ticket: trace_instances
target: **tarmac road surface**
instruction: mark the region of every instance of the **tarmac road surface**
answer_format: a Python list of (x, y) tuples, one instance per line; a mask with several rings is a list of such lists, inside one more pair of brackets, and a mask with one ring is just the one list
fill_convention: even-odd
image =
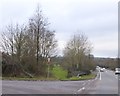
[(7, 80), (5, 81), (6, 80), (2, 81), (2, 94), (74, 94), (78, 91), (82, 91), (80, 90), (84, 85), (84, 84), (88, 82), (89, 81), (9, 81)]
[(118, 94), (118, 90), (119, 88), (120, 89), (119, 87), (118, 89), (118, 77), (119, 76), (115, 75), (113, 71), (105, 70), (104, 72), (100, 72), (100, 74), (97, 79), (81, 81), (17, 81), (3, 80), (2, 83), (2, 94)]

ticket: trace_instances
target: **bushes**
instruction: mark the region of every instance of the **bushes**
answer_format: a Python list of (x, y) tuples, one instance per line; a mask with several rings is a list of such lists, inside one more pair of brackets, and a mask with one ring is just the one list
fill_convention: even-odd
[(58, 79), (60, 80), (65, 79), (66, 79), (66, 78), (68, 74), (67, 70), (65, 70), (61, 67), (56, 65), (56, 66), (53, 67), (52, 71), (51, 71), (53, 76)]

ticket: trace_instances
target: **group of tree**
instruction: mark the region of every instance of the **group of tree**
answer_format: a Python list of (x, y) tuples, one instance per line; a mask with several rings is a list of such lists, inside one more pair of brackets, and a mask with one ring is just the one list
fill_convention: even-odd
[(98, 57), (100, 58), (94, 58), (94, 60), (97, 66), (98, 66), (112, 70), (115, 70), (116, 67), (120, 67), (119, 66), (118, 58), (102, 58)]
[[(57, 62), (54, 57), (56, 55), (57, 41), (55, 38), (55, 31), (53, 31), (49, 30), (49, 24), (47, 20), (42, 14), (42, 12), (39, 7), (38, 7), (35, 13), (32, 18), (29, 19), (27, 24), (21, 26), (17, 24), (14, 27), (12, 24), (7, 27), (2, 36), (3, 39), (2, 44), (2, 69), (3, 76), (23, 76), (23, 74), (30, 76), (30, 77), (35, 76), (46, 76), (47, 72), (47, 68), (48, 58), (52, 58), (54, 59), (52, 63)], [(87, 36), (86, 36), (83, 34), (76, 34), (78, 35), (74, 35), (67, 44), (64, 50), (64, 54), (61, 60), (58, 61), (62, 64), (58, 64), (61, 66), (71, 74), (72, 72), (79, 71), (86, 71), (95, 69), (95, 67), (93, 59), (94, 58), (92, 54), (91, 56), (92, 47), (91, 44), (88, 40)]]
[(77, 72), (79, 73), (80, 71), (87, 72), (88, 72), (89, 74), (90, 70), (94, 70), (95, 68), (94, 59), (93, 55), (91, 55), (92, 48), (93, 48), (91, 43), (88, 40), (87, 36), (83, 34), (77, 34), (73, 36), (67, 44), (64, 51), (64, 67), (67, 68), (68, 72), (70, 76)]
[[(16, 71), (18, 67), (22, 69), (20, 70), (23, 71), (25, 73), (30, 73), (36, 75), (45, 75), (46, 73), (47, 59), (55, 54), (57, 41), (55, 39), (55, 32), (48, 29), (49, 24), (47, 21), (47, 19), (43, 17), (42, 12), (39, 7), (38, 7), (35, 13), (31, 19), (30, 17), (28, 24), (20, 26), (18, 24), (14, 26), (13, 25), (9, 25), (6, 29), (2, 37), (3, 37), (2, 47), (3, 49), (4, 50), (2, 55), (3, 59), (2, 64), (3, 62), (3, 74), (6, 73), (6, 74), (10, 72), (5, 73), (8, 67), (9, 71), (12, 67), (14, 69), (15, 73), (11, 75), (17, 75), (15, 69)], [(9, 70), (8, 66), (6, 69), (6, 65), (9, 66), (7, 65), (11, 66)], [(17, 67), (15, 67), (16, 65)]]

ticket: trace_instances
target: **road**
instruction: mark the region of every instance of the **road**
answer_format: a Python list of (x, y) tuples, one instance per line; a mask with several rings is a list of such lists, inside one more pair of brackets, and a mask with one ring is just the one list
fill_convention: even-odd
[(2, 84), (2, 93), (5, 94), (73, 94), (75, 93), (82, 88), (87, 81), (3, 81)]
[(78, 81), (11, 81), (7, 80), (2, 81), (2, 93), (5, 94), (85, 94), (83, 93), (88, 94), (117, 94), (118, 92), (118, 80), (117, 76), (115, 76), (113, 71), (106, 70), (105, 72), (101, 72), (100, 74), (100, 78), (94, 80)]
[(87, 87), (84, 93), (87, 94), (85, 93), (90, 94), (118, 94), (118, 75), (114, 75), (116, 74), (114, 72), (109, 70), (105, 70), (104, 72), (100, 72), (100, 77), (98, 81), (93, 85), (91, 86), (93, 87), (89, 86), (88, 89)]

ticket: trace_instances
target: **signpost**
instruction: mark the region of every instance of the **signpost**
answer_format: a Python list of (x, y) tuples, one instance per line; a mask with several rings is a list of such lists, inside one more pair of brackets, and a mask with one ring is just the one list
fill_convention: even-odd
[(48, 66), (47, 78), (49, 78), (50, 72), (50, 58), (48, 56), (48, 62), (47, 60)]

